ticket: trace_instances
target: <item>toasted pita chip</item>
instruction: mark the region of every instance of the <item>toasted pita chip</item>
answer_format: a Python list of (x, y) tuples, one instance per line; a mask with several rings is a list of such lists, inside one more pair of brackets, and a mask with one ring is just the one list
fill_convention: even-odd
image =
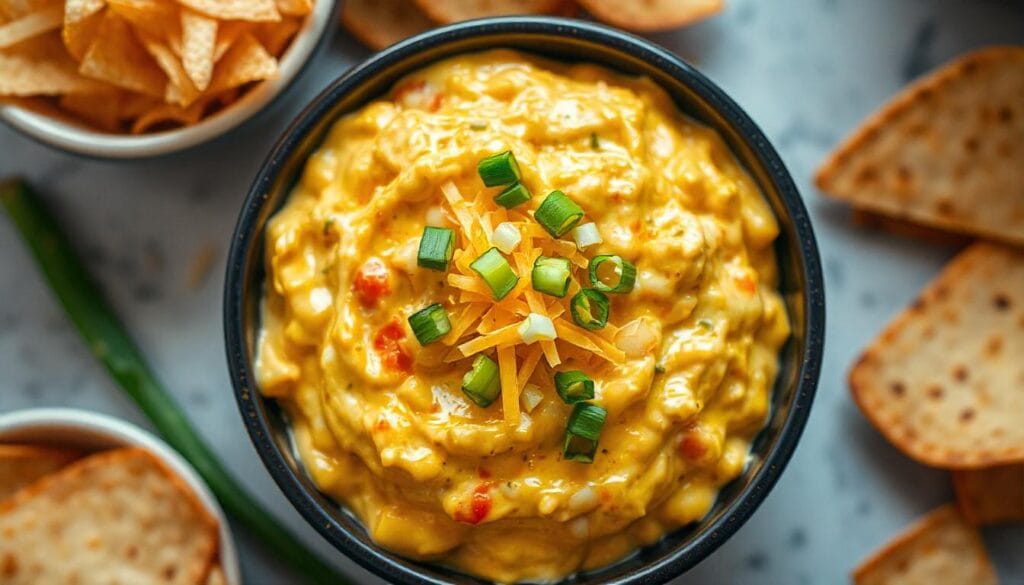
[(1024, 373), (1024, 252), (993, 244), (978, 242), (957, 256), (925, 290), (919, 300), (894, 321), (864, 353), (849, 374), (852, 393), (861, 410), (888, 439), (909, 456), (925, 464), (945, 468), (976, 468), (1024, 460), (1024, 426), (1021, 422), (1024, 400), (1021, 388)]
[(62, 37), (68, 53), (77, 61), (81, 61), (86, 51), (95, 38), (102, 20), (103, 11), (106, 6), (105, 0), (66, 0), (65, 5)]
[(60, 27), (63, 21), (63, 5), (54, 5), (40, 11), (32, 13), (13, 21), (0, 25), (0, 49), (7, 48), (28, 39)]
[(1024, 244), (1024, 98), (1024, 47), (993, 47), (965, 55), (911, 85), (870, 117), (832, 153), (819, 170), (815, 182), (824, 193), (858, 207), (944, 229)]
[(724, 4), (723, 0), (649, 0), (630, 2), (622, 2), (618, 0), (579, 0), (580, 4), (597, 19), (625, 29), (637, 31), (657, 31), (675, 28), (702, 20), (720, 12)]
[(57, 33), (53, 32), (22, 42), (16, 47), (0, 52), (0, 96), (22, 96), (55, 95), (73, 93), (88, 93), (102, 91), (105, 86), (78, 73), (77, 65), (67, 54)]
[(953, 472), (953, 482), (959, 507), (965, 519), (972, 524), (983, 525), (1017, 521), (1024, 521), (1024, 465), (1016, 464), (973, 470), (959, 470)]
[(908, 237), (926, 241), (939, 245), (955, 247), (963, 247), (970, 243), (973, 239), (967, 235), (941, 230), (859, 209), (851, 209), (851, 222), (855, 225), (867, 229), (881, 231), (904, 237)]
[(157, 97), (163, 97), (168, 79), (157, 64), (136, 37), (127, 21), (113, 13), (106, 13), (96, 38), (85, 54), (79, 68), (80, 73), (125, 89)]
[(347, 0), (342, 6), (341, 20), (344, 27), (361, 42), (374, 49), (381, 49), (409, 37), (430, 29), (435, 24), (413, 5), (412, 0)]
[(254, 81), (269, 79), (275, 77), (277, 73), (277, 61), (250, 33), (243, 33), (231, 46), (220, 61), (215, 65), (213, 77), (208, 92), (214, 94)]
[(549, 14), (554, 13), (560, 9), (565, 0), (413, 0), (416, 4), (429, 18), (438, 23), (446, 24), (484, 17), (508, 15), (541, 14)]
[(205, 582), (205, 585), (228, 585), (222, 569), (218, 564), (210, 572)]
[(147, 451), (131, 448), (105, 452), (85, 458), (19, 492), (12, 498), (0, 503), (0, 559), (4, 559), (4, 585), (25, 585), (43, 583), (122, 583), (176, 585), (191, 585), (201, 582), (210, 570), (217, 547), (217, 524), (184, 483)]
[(31, 484), (37, 480), (59, 470), (79, 457), (80, 453), (73, 450), (31, 445), (11, 444), (0, 445), (0, 500), (6, 499), (19, 490)]
[(998, 585), (997, 577), (977, 530), (966, 524), (953, 505), (946, 505), (932, 512), (917, 522), (858, 567), (853, 574), (853, 582), (858, 585)]
[(216, 44), (218, 28), (218, 22), (204, 15), (186, 9), (181, 12), (182, 41), (181, 57), (184, 68), (192, 82), (199, 91), (205, 91), (211, 82), (214, 62), (214, 52)]
[(280, 21), (280, 15), (274, 0), (177, 0), (183, 5), (196, 11), (221, 20), (238, 20), (258, 22), (273, 21)]

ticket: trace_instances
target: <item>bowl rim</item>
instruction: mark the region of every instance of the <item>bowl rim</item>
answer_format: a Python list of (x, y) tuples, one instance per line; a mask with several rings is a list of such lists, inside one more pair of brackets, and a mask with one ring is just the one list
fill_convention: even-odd
[[(208, 511), (218, 522), (219, 538), (218, 557), (228, 585), (241, 585), (242, 581), (237, 548), (227, 517), (219, 503), (193, 466), (163, 440), (150, 432), (129, 422), (96, 412), (71, 408), (40, 407), (0, 413), (0, 442), (13, 433), (52, 429), (71, 430), (81, 436), (83, 444), (88, 442), (85, 436), (100, 437), (117, 445), (142, 447), (158, 458), (185, 482)], [(77, 444), (72, 440), (48, 443), (73, 447)]]
[(0, 119), (13, 129), (32, 140), (65, 152), (103, 159), (139, 159), (177, 152), (205, 143), (229, 132), (263, 111), (283, 95), (293, 82), (307, 67), (331, 28), (338, 5), (338, 0), (317, 0), (279, 62), (279, 75), (274, 79), (262, 81), (229, 106), (191, 126), (150, 134), (110, 134), (67, 122), (11, 104), (0, 104)]
[(256, 392), (246, 352), (244, 280), (247, 254), (262, 233), (254, 230), (271, 185), (290, 157), (331, 106), (380, 71), (414, 57), (423, 50), (491, 34), (521, 34), (552, 37), (568, 36), (611, 46), (615, 50), (642, 61), (684, 83), (712, 108), (737, 134), (778, 193), (786, 215), (792, 220), (798, 244), (792, 252), (800, 264), (804, 287), (805, 345), (803, 353), (795, 354), (795, 390), (790, 409), (779, 431), (776, 442), (748, 483), (707, 528), (704, 535), (688, 545), (676, 547), (614, 582), (618, 583), (653, 584), (666, 582), (690, 569), (717, 549), (745, 523), (767, 496), (791, 458), (808, 419), (820, 375), (824, 342), (825, 312), (824, 286), (818, 249), (807, 209), (784, 163), (759, 127), (724, 91), (680, 57), (643, 38), (596, 23), (548, 16), (515, 16), (480, 19), (441, 27), (407, 39), (375, 54), (331, 82), (296, 117), (270, 151), (255, 178), (241, 210), (228, 256), (224, 294), (224, 324), (228, 367), (241, 414), (258, 454), (282, 491), (299, 512), (334, 547), (366, 569), (391, 582), (416, 584), (444, 582), (388, 557), (389, 552), (376, 545), (366, 545), (328, 514), (301, 482), (275, 441), (261, 402), (252, 398)]

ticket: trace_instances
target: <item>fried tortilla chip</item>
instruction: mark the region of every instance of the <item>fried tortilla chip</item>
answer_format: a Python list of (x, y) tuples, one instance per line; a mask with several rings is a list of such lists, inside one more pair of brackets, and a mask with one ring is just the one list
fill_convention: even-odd
[(270, 54), (276, 57), (281, 57), (302, 26), (302, 19), (285, 15), (279, 23), (258, 23), (252, 26), (252, 34)]
[(193, 10), (221, 20), (237, 20), (258, 22), (279, 21), (281, 17), (274, 0), (177, 0), (183, 5)]
[(959, 470), (953, 472), (953, 482), (959, 507), (964, 517), (972, 524), (983, 525), (1017, 521), (1024, 521), (1024, 465), (1016, 464), (973, 470)]
[(217, 21), (204, 15), (185, 9), (181, 13), (182, 42), (181, 57), (184, 68), (195, 87), (200, 91), (205, 91), (211, 81), (214, 62), (214, 52), (217, 39), (218, 25)]
[(207, 97), (185, 108), (170, 104), (162, 103), (155, 106), (150, 110), (141, 114), (132, 124), (131, 131), (134, 134), (164, 130), (179, 126), (189, 126), (197, 123), (201, 118), (206, 107)]
[(909, 456), (925, 464), (945, 468), (977, 468), (1024, 460), (1024, 424), (1020, 421), (1024, 406), (1024, 394), (1021, 390), (1024, 373), (1024, 252), (985, 242), (975, 244), (957, 256), (925, 290), (918, 301), (892, 322), (864, 353), (850, 372), (850, 385), (854, 398), (864, 413), (886, 438)]
[(91, 94), (69, 94), (60, 97), (59, 102), (60, 107), (76, 116), (83, 121), (101, 130), (109, 132), (115, 132), (120, 129), (119, 121), (121, 102), (121, 93), (115, 91)]
[(416, 4), (429, 18), (438, 23), (445, 24), (478, 18), (494, 16), (534, 14), (549, 14), (557, 12), (566, 0), (413, 0)]
[(63, 21), (63, 5), (54, 5), (40, 11), (32, 13), (7, 23), (0, 25), (0, 49), (7, 48), (28, 39), (60, 27)]
[(723, 0), (647, 0), (640, 2), (622, 2), (618, 0), (579, 0), (580, 4), (597, 19), (628, 30), (641, 31), (659, 31), (680, 27), (709, 17), (721, 11), (724, 5)]
[(215, 64), (213, 77), (208, 92), (214, 94), (251, 82), (273, 78), (277, 75), (277, 61), (250, 33), (243, 33), (231, 46), (222, 58)]
[(64, 10), (64, 21), (62, 31), (62, 37), (68, 52), (76, 60), (81, 61), (87, 49), (94, 39), (102, 20), (103, 11), (106, 6), (105, 0), (66, 0)]
[(167, 103), (183, 107), (187, 107), (197, 99), (199, 92), (192, 82), (182, 63), (172, 49), (161, 41), (145, 33), (138, 35), (147, 52), (152, 56), (169, 80), (164, 98)]
[(361, 42), (373, 49), (380, 49), (427, 30), (434, 26), (433, 22), (414, 6), (411, 0), (346, 0), (342, 7), (341, 19), (343, 26)]
[(848, 202), (857, 207), (943, 229), (1024, 244), (1024, 56), (1024, 47), (992, 47), (968, 54), (944, 66), (908, 87), (864, 122), (823, 164), (816, 177), (817, 187), (827, 195)]
[(114, 85), (122, 88), (156, 97), (164, 97), (168, 78), (136, 37), (127, 21), (113, 13), (106, 13), (96, 39), (86, 52), (80, 65), (79, 70), (82, 74)]
[(859, 566), (853, 573), (853, 582), (858, 585), (998, 585), (997, 577), (977, 530), (967, 525), (953, 505), (946, 505), (930, 513)]
[(19, 490), (42, 478), (59, 470), (79, 457), (80, 453), (73, 450), (31, 445), (11, 444), (2, 444), (0, 448), (0, 500), (5, 500)]
[(57, 33), (53, 32), (22, 42), (16, 47), (0, 52), (0, 96), (32, 96), (98, 92), (104, 89), (103, 85), (81, 75), (77, 69), (78, 65), (68, 56)]
[(312, 12), (313, 4), (313, 0), (276, 0), (276, 5), (278, 10), (281, 14), (296, 17), (305, 16)]
[(0, 504), (0, 551), (5, 585), (25, 585), (45, 583), (131, 583), (135, 585), (193, 585), (201, 582), (209, 572), (218, 544), (217, 524), (188, 487), (145, 450), (130, 448), (110, 451), (87, 457), (36, 483)]
[(159, 39), (180, 37), (180, 26), (178, 20), (178, 7), (173, 3), (160, 0), (107, 0), (110, 10), (122, 18), (138, 31)]

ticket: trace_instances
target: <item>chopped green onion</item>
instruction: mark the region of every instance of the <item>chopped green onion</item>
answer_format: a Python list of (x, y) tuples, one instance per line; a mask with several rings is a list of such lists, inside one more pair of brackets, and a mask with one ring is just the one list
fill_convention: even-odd
[(441, 304), (435, 303), (415, 313), (408, 318), (409, 325), (420, 344), (424, 346), (440, 339), (451, 330), (451, 325), (446, 311)]
[(593, 150), (598, 150), (600, 147), (600, 143), (599, 138), (597, 134), (592, 132), (590, 136), (590, 145)]
[(581, 371), (574, 370), (557, 372), (554, 377), (555, 387), (558, 394), (566, 404), (573, 404), (594, 398), (594, 390), (595, 386), (594, 381)]
[(488, 187), (505, 186), (518, 182), (520, 178), (520, 170), (513, 154), (510, 150), (501, 153), (493, 155), (482, 160), (478, 164), (478, 173), (484, 183)]
[(518, 228), (513, 224), (509, 222), (501, 222), (494, 230), (492, 237), (492, 244), (504, 253), (509, 254), (513, 252), (522, 240), (521, 234)]
[(571, 263), (567, 258), (539, 256), (534, 264), (531, 275), (533, 289), (539, 292), (560, 298), (566, 296), (571, 277)]
[(713, 325), (712, 321), (708, 319), (700, 319), (698, 322), (698, 326), (702, 329), (712, 329)]
[(557, 335), (555, 331), (553, 323), (549, 317), (536, 313), (529, 313), (517, 329), (524, 343), (531, 344), (537, 341), (550, 341), (556, 339)]
[(491, 290), (495, 300), (502, 300), (518, 283), (519, 277), (515, 274), (507, 260), (501, 254), (497, 248), (491, 248), (469, 265), (481, 277)]
[(417, 263), (421, 267), (444, 272), (453, 256), (455, 235), (453, 229), (429, 226), (425, 226), (418, 249)]
[(498, 365), (485, 355), (478, 355), (469, 371), (464, 375), (461, 388), (466, 395), (477, 405), (485, 408), (494, 402), (500, 392), (500, 381)]
[(585, 329), (593, 331), (602, 329), (606, 326), (609, 315), (609, 299), (605, 294), (593, 289), (582, 289), (570, 301), (570, 311), (574, 322)]
[(469, 124), (470, 129), (478, 131), (487, 129), (488, 126), (486, 122), (473, 122)]
[(599, 255), (590, 260), (589, 267), (589, 276), (592, 286), (597, 290), (601, 292), (622, 294), (630, 292), (634, 286), (636, 278), (636, 266), (617, 255)]
[(506, 208), (512, 208), (522, 204), (530, 199), (532, 195), (525, 185), (517, 182), (509, 186), (494, 198), (495, 203)]
[(599, 437), (608, 412), (602, 407), (586, 402), (576, 403), (568, 421), (563, 449), (563, 459), (587, 463), (592, 463), (597, 449)]
[(603, 240), (599, 231), (595, 223), (591, 222), (578, 226), (573, 231), (573, 237), (579, 249), (582, 250), (592, 245), (601, 243)]
[(577, 225), (584, 215), (584, 210), (561, 191), (555, 190), (550, 193), (535, 211), (534, 219), (550, 234), (554, 237), (560, 237)]
[(656, 364), (654, 370), (656, 374), (663, 374), (667, 371), (666, 370), (665, 366), (661, 364)]

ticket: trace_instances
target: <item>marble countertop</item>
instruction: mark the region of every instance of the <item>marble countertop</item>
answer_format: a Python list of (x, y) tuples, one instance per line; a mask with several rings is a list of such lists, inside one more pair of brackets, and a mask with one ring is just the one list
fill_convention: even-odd
[[(727, 0), (728, 9), (717, 18), (687, 29), (651, 37), (696, 64), (739, 102), (774, 141), (800, 188), (814, 219), (827, 281), (828, 329), (823, 376), (806, 432), (784, 476), (752, 519), (722, 548), (678, 582), (690, 584), (809, 584), (846, 582), (849, 570), (919, 515), (953, 497), (947, 473), (914, 464), (885, 442), (867, 423), (849, 398), (844, 376), (852, 359), (937, 271), (954, 250), (851, 226), (846, 209), (819, 198), (809, 179), (824, 154), (863, 117), (914, 76), (963, 51), (986, 44), (1024, 42), (1024, 3), (1006, 1), (926, 0)], [(59, 153), (0, 126), (0, 176), (21, 175), (30, 179), (64, 223), (83, 256), (164, 381), (235, 474), (295, 532), (362, 584), (379, 582), (331, 549), (293, 510), (263, 468), (241, 424), (226, 371), (221, 328), (221, 292), (226, 251), (242, 198), (261, 160), (286, 123), (324, 84), (370, 53), (340, 30), (322, 55), (275, 106), (257, 120), (212, 143), (178, 155), (134, 162), (103, 162)], [(96, 364), (45, 287), (9, 221), (0, 221), (0, 412), (37, 406), (72, 406), (108, 413), (146, 426), (146, 421)], [(1024, 584), (1024, 526), (984, 530), (1004, 583)], [(297, 579), (237, 529), (247, 584), (298, 583)]]

